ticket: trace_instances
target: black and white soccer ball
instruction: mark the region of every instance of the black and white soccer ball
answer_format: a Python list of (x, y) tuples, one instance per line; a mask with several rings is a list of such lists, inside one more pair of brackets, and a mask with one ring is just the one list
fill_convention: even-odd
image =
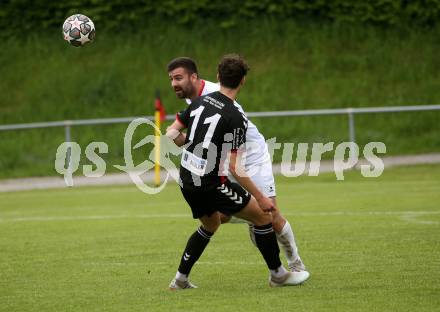
[(63, 31), (64, 39), (72, 45), (76, 47), (80, 47), (84, 45), (93, 41), (95, 37), (95, 28), (94, 24), (91, 19), (84, 15), (80, 14), (74, 14), (66, 19), (63, 25)]

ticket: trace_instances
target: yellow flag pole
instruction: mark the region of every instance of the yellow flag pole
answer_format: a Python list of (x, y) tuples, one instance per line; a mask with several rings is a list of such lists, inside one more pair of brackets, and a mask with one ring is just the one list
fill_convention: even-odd
[(155, 124), (157, 128), (155, 130), (155, 170), (154, 181), (156, 186), (159, 186), (161, 182), (160, 175), (160, 136), (161, 118), (160, 111), (156, 109), (155, 114)]

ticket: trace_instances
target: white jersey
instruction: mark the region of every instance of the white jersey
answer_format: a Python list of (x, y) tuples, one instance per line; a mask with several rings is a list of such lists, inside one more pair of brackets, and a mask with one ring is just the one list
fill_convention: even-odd
[[(245, 166), (247, 170), (252, 166), (259, 165), (264, 163), (271, 162), (264, 136), (260, 133), (255, 125), (248, 119), (248, 126), (246, 136), (246, 157)], [(220, 90), (220, 84), (208, 81), (202, 80), (202, 91), (197, 95), (202, 96)], [(238, 108), (240, 112), (245, 113), (242, 107), (234, 100), (234, 105)], [(189, 105), (191, 103), (191, 99), (186, 99), (186, 101)]]

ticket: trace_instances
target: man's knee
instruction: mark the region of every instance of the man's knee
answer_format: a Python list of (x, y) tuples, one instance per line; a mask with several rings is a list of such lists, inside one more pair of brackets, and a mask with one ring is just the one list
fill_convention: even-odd
[(271, 214), (267, 213), (264, 212), (259, 206), (256, 200), (252, 197), (250, 201), (246, 207), (241, 211), (234, 216), (236, 216), (243, 219), (248, 221), (257, 226), (265, 225), (272, 222), (272, 219)]
[(280, 232), (284, 226), (287, 220), (282, 216), (278, 207), (276, 201), (275, 197), (272, 197), (271, 199), (274, 205), (274, 209), (272, 212), (272, 223), (274, 228), (276, 232)]
[(214, 214), (208, 217), (209, 216), (204, 216), (199, 219), (202, 224), (203, 228), (208, 231), (212, 233), (215, 233), (220, 225), (221, 223), (220, 214), (218, 213), (214, 213)]
[(260, 226), (268, 224), (272, 222), (272, 218), (271, 214), (267, 213), (264, 213), (262, 210), (261, 213), (258, 214), (258, 216), (256, 216), (252, 222), (255, 225)]
[(224, 215), (226, 214), (221, 214), (220, 217), (221, 221), (221, 224), (227, 223), (231, 220), (232, 216)]
[(281, 214), (279, 210), (276, 206), (274, 206), (274, 210), (272, 212), (273, 223), (280, 223), (284, 222), (285, 219)]
[(220, 225), (220, 223), (218, 224), (210, 224), (208, 225), (204, 224), (202, 225), (204, 229), (208, 231), (208, 232), (215, 233)]

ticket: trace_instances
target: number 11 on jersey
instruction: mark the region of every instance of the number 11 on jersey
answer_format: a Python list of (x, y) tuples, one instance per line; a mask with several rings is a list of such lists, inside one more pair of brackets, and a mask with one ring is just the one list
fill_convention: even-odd
[[(212, 116), (205, 118), (203, 124), (209, 124), (208, 130), (207, 131), (205, 135), (202, 147), (204, 148), (208, 148), (210, 143), (216, 127), (221, 117), (221, 115), (217, 113)], [(193, 141), (194, 137), (194, 134), (199, 122), (200, 117), (205, 107), (203, 106), (199, 106), (198, 108), (190, 112), (190, 117), (195, 117), (191, 129), (189, 137), (189, 141)]]

